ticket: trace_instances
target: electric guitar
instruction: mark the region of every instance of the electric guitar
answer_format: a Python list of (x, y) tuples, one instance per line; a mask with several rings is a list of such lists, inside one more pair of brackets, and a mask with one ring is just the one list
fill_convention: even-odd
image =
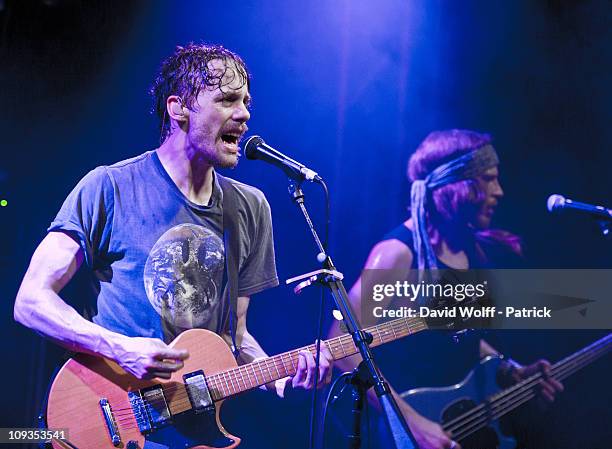
[[(182, 369), (173, 373), (170, 379), (140, 380), (125, 371), (113, 361), (92, 355), (79, 354), (65, 363), (59, 371), (50, 388), (46, 412), (47, 426), (51, 429), (67, 429), (67, 440), (55, 439), (51, 441), (54, 449), (137, 449), (161, 447), (173, 449), (196, 448), (201, 449), (237, 447), (241, 440), (225, 430), (220, 421), (220, 408), (224, 400), (281, 378), (295, 375), (299, 351), (306, 350), (315, 353), (315, 344), (247, 364), (238, 366), (229, 347), (221, 337), (207, 330), (193, 329), (180, 334), (169, 346), (188, 350), (190, 354)], [(420, 318), (401, 318), (365, 329), (373, 336), (372, 347), (427, 329), (425, 321)], [(350, 334), (323, 341), (333, 359), (338, 360), (358, 353)]]
[[(460, 383), (448, 387), (415, 389), (404, 392), (400, 396), (425, 417), (441, 424), (444, 430), (465, 449), (479, 448), (494, 449), (512, 449), (516, 447), (516, 441), (512, 438), (503, 435), (500, 431), (497, 419), (501, 417), (532, 399), (538, 392), (538, 387), (543, 375), (538, 373), (508, 388), (501, 391), (496, 383), (496, 376), (501, 359), (497, 357), (487, 357)], [(561, 380), (593, 362), (607, 353), (612, 349), (612, 333), (572, 354), (553, 365), (551, 369), (551, 377)]]

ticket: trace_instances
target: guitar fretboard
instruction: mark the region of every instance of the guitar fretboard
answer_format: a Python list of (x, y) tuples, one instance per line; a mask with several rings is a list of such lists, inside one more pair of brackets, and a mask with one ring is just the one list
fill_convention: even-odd
[[(315, 355), (317, 347), (313, 344), (247, 364), (219, 373), (207, 376), (207, 383), (211, 391), (212, 398), (216, 401), (247, 391), (288, 376), (292, 376), (296, 373), (299, 355), (300, 351), (308, 351)], [(386, 323), (368, 327), (365, 331), (371, 334), (373, 338), (370, 348), (428, 329), (426, 323), (421, 318), (399, 318)], [(339, 360), (357, 353), (357, 349), (350, 333), (321, 342), (321, 346), (325, 345), (334, 360)]]
[[(535, 397), (537, 388), (542, 379), (542, 373), (537, 373), (507, 389), (488, 397), (486, 401), (443, 425), (444, 430), (450, 433), (453, 439), (460, 440), (488, 425), (493, 419), (498, 419), (513, 410)], [(551, 367), (551, 376), (558, 380), (562, 380), (577, 371), (583, 368), (606, 354), (612, 349), (612, 333), (559, 361)]]

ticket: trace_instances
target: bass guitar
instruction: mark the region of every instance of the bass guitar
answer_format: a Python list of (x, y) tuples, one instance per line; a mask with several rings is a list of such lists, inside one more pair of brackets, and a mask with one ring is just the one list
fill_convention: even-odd
[[(499, 428), (498, 419), (534, 398), (538, 392), (538, 387), (543, 375), (538, 373), (502, 391), (495, 381), (501, 360), (499, 357), (487, 357), (458, 384), (446, 387), (413, 389), (399, 395), (425, 417), (440, 424), (447, 433), (465, 449), (481, 448), (485, 449), (512, 449), (516, 447), (516, 441), (512, 438), (503, 435)], [(551, 377), (560, 381), (608, 353), (612, 347), (612, 333), (557, 362), (551, 369)]]

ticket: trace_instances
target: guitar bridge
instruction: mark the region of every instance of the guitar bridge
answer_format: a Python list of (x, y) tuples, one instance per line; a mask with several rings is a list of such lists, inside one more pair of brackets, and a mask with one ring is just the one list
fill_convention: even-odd
[(119, 434), (117, 425), (112, 412), (111, 406), (106, 398), (102, 398), (99, 402), (103, 415), (113, 446), (118, 447), (121, 443), (121, 439)]

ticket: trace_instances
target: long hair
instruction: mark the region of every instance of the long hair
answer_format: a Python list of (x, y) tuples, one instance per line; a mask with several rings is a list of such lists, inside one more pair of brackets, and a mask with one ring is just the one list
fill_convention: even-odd
[[(169, 57), (163, 61), (160, 69), (149, 91), (153, 101), (152, 113), (158, 115), (160, 132), (162, 142), (170, 134), (170, 121), (166, 119), (166, 100), (171, 95), (180, 96), (186, 106), (191, 109), (201, 90), (208, 88), (225, 88), (234, 81), (235, 77), (239, 77), (240, 81), (238, 89), (245, 85), (250, 89), (250, 75), (244, 62), (239, 55), (219, 45), (198, 44), (190, 43), (185, 46), (177, 46), (175, 52)], [(222, 60), (225, 65), (225, 71), (210, 70), (210, 63), (214, 60)], [(229, 69), (234, 77), (224, 78)]]
[[(408, 179), (412, 182), (420, 179), (424, 179), (437, 167), (482, 146), (492, 142), (492, 137), (488, 134), (468, 130), (452, 129), (441, 131), (434, 131), (427, 136), (411, 157), (408, 164)], [(455, 226), (467, 226), (475, 208), (485, 199), (485, 194), (474, 179), (467, 179), (433, 189), (428, 199), (427, 216), (429, 225), (439, 229)], [(472, 228), (476, 240), (484, 244), (499, 244), (506, 247), (515, 254), (521, 254), (521, 238), (507, 231), (499, 229), (487, 229), (477, 230)]]

